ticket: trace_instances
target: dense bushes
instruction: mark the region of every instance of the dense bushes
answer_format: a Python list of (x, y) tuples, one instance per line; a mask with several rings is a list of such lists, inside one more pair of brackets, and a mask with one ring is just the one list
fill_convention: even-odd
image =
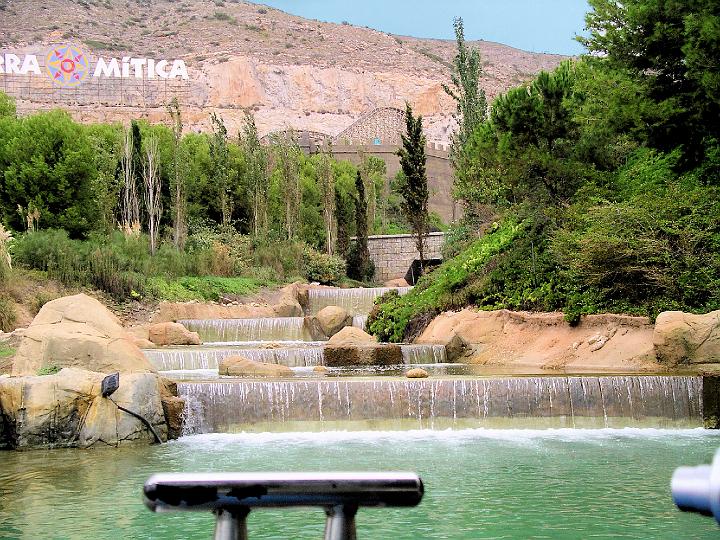
[(375, 308), (369, 317), (367, 326), (372, 333), (384, 341), (399, 342), (413, 338), (407, 331), (416, 329), (412, 322), (415, 318), (424, 317), (428, 314), (461, 307), (466, 305), (472, 300), (468, 295), (470, 290), (469, 286), (482, 274), (496, 255), (504, 251), (526, 228), (526, 223), (516, 225), (512, 219), (507, 219), (502, 225), (476, 241), (466, 250), (458, 256), (442, 264), (433, 272), (422, 277), (411, 291), (402, 297), (395, 293), (387, 294), (379, 299)]
[(252, 292), (258, 287), (303, 278), (324, 283), (336, 283), (344, 276), (345, 262), (341, 258), (327, 256), (300, 242), (277, 241), (271, 244), (254, 244), (250, 238), (233, 231), (214, 231), (209, 228), (202, 228), (189, 236), (187, 251), (181, 251), (166, 243), (161, 244), (155, 255), (150, 255), (147, 235), (129, 236), (116, 232), (106, 237), (92, 235), (86, 240), (72, 240), (64, 230), (43, 230), (20, 235), (12, 246), (16, 262), (28, 268), (46, 271), (49, 277), (68, 285), (90, 286), (105, 291), (120, 300), (139, 297), (148, 294), (160, 298), (178, 300), (206, 299), (215, 300), (225, 294), (240, 295)]

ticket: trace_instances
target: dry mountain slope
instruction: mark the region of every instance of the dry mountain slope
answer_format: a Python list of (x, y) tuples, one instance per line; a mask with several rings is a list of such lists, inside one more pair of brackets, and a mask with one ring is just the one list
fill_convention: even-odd
[[(452, 125), (452, 104), (440, 86), (447, 80), (455, 42), (395, 36), (366, 28), (308, 20), (257, 4), (194, 0), (176, 1), (74, 0), (0, 0), (0, 47), (6, 51), (42, 54), (53, 44), (74, 43), (91, 56), (117, 57), (184, 58), (191, 78), (183, 105), (188, 127), (205, 127), (210, 110), (218, 110), (232, 132), (238, 128), (243, 107), (253, 107), (261, 133), (291, 127), (335, 135), (366, 111), (380, 106), (400, 106), (408, 99), (425, 118), (429, 140), (447, 143)], [(489, 42), (476, 42), (486, 67), (482, 83), (489, 97), (532, 77), (538, 70), (556, 67), (563, 56), (530, 53)], [(166, 120), (163, 106), (142, 106), (142, 100), (124, 97), (119, 104), (82, 96), (63, 104), (80, 120), (126, 120), (130, 117), (146, 117), (152, 121)], [(50, 101), (26, 96), (17, 103), (22, 112), (51, 107)]]

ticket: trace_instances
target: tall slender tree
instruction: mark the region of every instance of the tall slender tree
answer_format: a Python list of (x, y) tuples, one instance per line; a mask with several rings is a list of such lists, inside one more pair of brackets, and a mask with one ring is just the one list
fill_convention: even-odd
[(368, 247), (368, 228), (367, 220), (368, 208), (364, 182), (361, 172), (358, 170), (356, 176), (355, 185), (357, 194), (355, 201), (356, 241), (349, 255), (348, 266), (348, 276), (355, 279), (362, 280), (366, 280), (371, 279), (374, 271)]
[(268, 222), (268, 195), (269, 189), (268, 158), (265, 149), (261, 146), (254, 117), (250, 111), (246, 110), (244, 114), (243, 126), (239, 138), (240, 145), (243, 150), (246, 162), (246, 172), (252, 206), (252, 229), (255, 237), (266, 237)]
[(230, 225), (234, 208), (234, 202), (231, 193), (231, 188), (229, 184), (230, 175), (229, 166), (229, 153), (227, 135), (227, 130), (222, 119), (213, 112), (211, 115), (212, 135), (210, 139), (210, 149), (211, 167), (213, 182), (217, 191), (219, 199), (223, 227), (228, 227)]
[(334, 254), (336, 237), (335, 218), (336, 196), (335, 183), (330, 154), (329, 152), (321, 152), (318, 164), (318, 177), (322, 194), (323, 210), (323, 219), (325, 227), (326, 239), (326, 252), (330, 255)]
[[(451, 85), (443, 84), (443, 89), (456, 102), (456, 110), (454, 117), (458, 127), (452, 136), (450, 157), (454, 172), (456, 185), (461, 184), (467, 180), (468, 175), (473, 156), (468, 154), (468, 142), (477, 128), (485, 119), (487, 115), (487, 102), (485, 93), (479, 84), (482, 73), (481, 57), (477, 49), (471, 49), (467, 47), (464, 34), (464, 26), (462, 18), (455, 18), (454, 25), (457, 47), (457, 51), (453, 60), (451, 76)], [(465, 200), (466, 211), (475, 212), (475, 208), (471, 208)]]
[(421, 272), (424, 267), (424, 239), (428, 232), (429, 226), (428, 204), (429, 194), (427, 183), (425, 146), (426, 142), (422, 126), (422, 116), (414, 117), (410, 104), (406, 103), (405, 119), (406, 123), (406, 134), (402, 134), (402, 146), (397, 153), (400, 158), (400, 162), (404, 177), (404, 181), (400, 185), (400, 193), (402, 197), (401, 208), (404, 215), (411, 226), (416, 239), (416, 245), (420, 258)]
[(140, 231), (140, 217), (139, 202), (137, 190), (135, 168), (133, 136), (133, 129), (129, 128), (124, 131), (121, 160), (120, 161), (120, 167), (122, 178), (120, 210), (121, 215), (120, 220), (120, 224), (123, 231), (127, 234), (136, 233)]
[(186, 176), (187, 168), (185, 157), (182, 153), (181, 141), (183, 128), (180, 106), (176, 96), (175, 96), (168, 105), (168, 113), (171, 119), (173, 136), (173, 185), (171, 186), (173, 199), (172, 219), (173, 223), (173, 242), (176, 248), (181, 249), (184, 247), (187, 230), (186, 216), (187, 208)]
[(145, 158), (143, 162), (144, 199), (148, 223), (148, 231), (150, 243), (150, 251), (152, 255), (156, 254), (162, 205), (161, 193), (162, 187), (162, 177), (160, 173), (159, 162), (159, 151), (158, 140), (155, 134), (147, 137), (144, 144), (145, 148)]
[(296, 141), (294, 133), (290, 132), (284, 135), (273, 138), (273, 153), (280, 172), (281, 189), (285, 202), (285, 226), (287, 240), (295, 239), (300, 219), (301, 194), (300, 185), (300, 160), (301, 150)]

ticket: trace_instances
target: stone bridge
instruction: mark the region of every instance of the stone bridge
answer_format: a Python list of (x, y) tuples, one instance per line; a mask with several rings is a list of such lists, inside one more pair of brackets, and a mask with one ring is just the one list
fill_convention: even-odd
[[(385, 281), (398, 278), (405, 278), (409, 283), (414, 284), (418, 269), (415, 261), (419, 261), (419, 254), (416, 248), (414, 236), (409, 234), (401, 234), (397, 235), (376, 235), (368, 237), (368, 247), (371, 258), (375, 266), (375, 279), (379, 281)], [(424, 253), (426, 261), (438, 261), (442, 259), (441, 250), (444, 240), (444, 232), (431, 232), (424, 239)]]

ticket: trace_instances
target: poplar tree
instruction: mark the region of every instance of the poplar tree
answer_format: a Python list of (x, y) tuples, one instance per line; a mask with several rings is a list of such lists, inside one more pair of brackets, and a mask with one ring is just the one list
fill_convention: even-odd
[(285, 220), (286, 236), (288, 240), (294, 240), (300, 219), (301, 194), (300, 185), (300, 170), (301, 151), (293, 134), (275, 137), (273, 141), (273, 149), (281, 180), (281, 190), (285, 203)]
[(173, 194), (173, 210), (172, 214), (173, 226), (173, 240), (174, 246), (178, 249), (183, 249), (187, 232), (186, 214), (187, 208), (186, 175), (187, 164), (185, 158), (182, 154), (181, 143), (183, 126), (179, 104), (176, 96), (171, 101), (167, 108), (172, 122), (173, 142), (173, 184), (171, 187)]
[(402, 146), (397, 152), (405, 180), (399, 186), (402, 198), (401, 209), (411, 227), (416, 238), (416, 246), (420, 256), (421, 272), (424, 267), (424, 238), (428, 232), (429, 224), (428, 205), (429, 193), (427, 183), (425, 146), (426, 142), (422, 127), (422, 116), (414, 117), (410, 104), (406, 103), (405, 119), (406, 123), (406, 134), (402, 134)]
[(330, 155), (326, 152), (322, 152), (319, 157), (318, 172), (318, 177), (322, 193), (323, 209), (323, 219), (325, 227), (326, 239), (326, 251), (328, 255), (333, 255), (335, 248), (336, 235), (335, 226), (335, 217), (336, 199), (337, 195)]
[(229, 153), (227, 135), (227, 130), (222, 119), (213, 112), (211, 116), (212, 135), (210, 139), (210, 149), (211, 169), (213, 181), (219, 197), (223, 228), (230, 225), (234, 206), (234, 202), (231, 196), (231, 191), (229, 183)]
[(254, 117), (250, 111), (245, 110), (243, 125), (239, 138), (240, 145), (244, 152), (246, 163), (246, 172), (252, 205), (252, 223), (254, 237), (264, 237), (267, 232), (268, 217), (267, 212), (269, 187), (268, 164), (268, 158), (265, 149), (261, 146)]

